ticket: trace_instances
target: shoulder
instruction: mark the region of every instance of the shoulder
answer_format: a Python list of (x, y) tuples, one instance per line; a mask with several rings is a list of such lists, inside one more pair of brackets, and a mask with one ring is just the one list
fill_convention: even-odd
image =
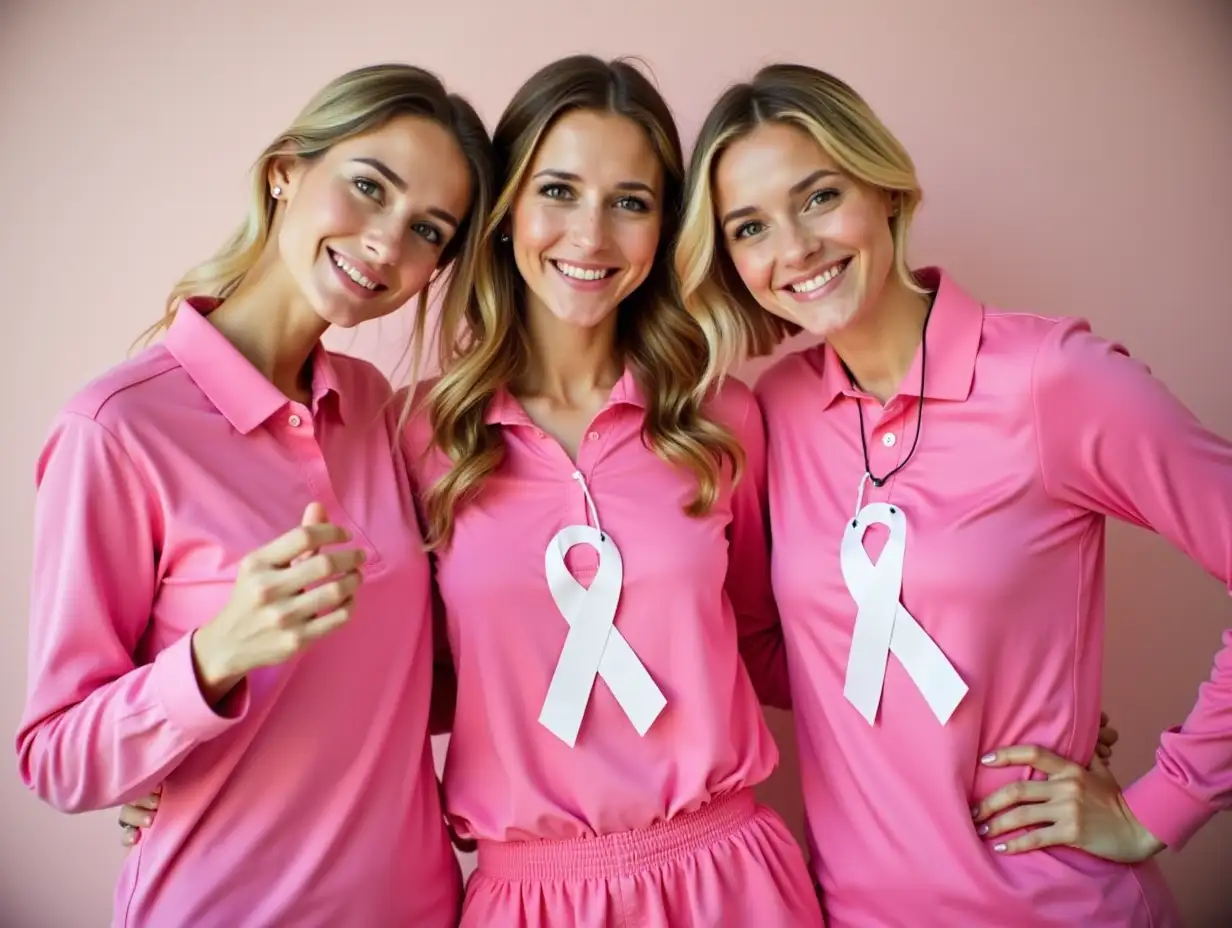
[(817, 383), (820, 379), (826, 355), (821, 346), (817, 345), (789, 353), (772, 364), (757, 380), (754, 393), (763, 411), (803, 395), (815, 394)]
[(75, 393), (62, 407), (60, 415), (91, 420), (106, 428), (120, 425), (143, 411), (162, 407), (174, 401), (166, 388), (168, 379), (177, 375), (186, 376), (177, 361), (160, 343), (145, 349), (139, 354), (96, 377)]

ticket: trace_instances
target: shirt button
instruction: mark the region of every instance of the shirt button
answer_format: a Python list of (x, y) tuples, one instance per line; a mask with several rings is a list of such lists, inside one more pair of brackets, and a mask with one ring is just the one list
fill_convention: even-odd
[(289, 417), (288, 422), (291, 427), (299, 427), (302, 423), (301, 418), (297, 414), (293, 414)]
[(896, 435), (892, 432), (885, 432), (882, 437), (882, 442), (885, 447), (893, 447), (896, 442)]
[(590, 431), (587, 438), (591, 441), (595, 441), (599, 439), (599, 433), (596, 431)]

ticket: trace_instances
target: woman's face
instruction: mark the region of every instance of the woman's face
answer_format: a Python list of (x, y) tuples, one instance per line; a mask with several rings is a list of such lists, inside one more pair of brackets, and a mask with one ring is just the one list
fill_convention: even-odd
[(283, 205), (277, 231), (277, 245), (280, 257), (309, 305), (327, 324), (349, 327), (393, 312), (424, 288), (437, 268), (444, 249), (469, 211), (473, 194), (467, 161), (451, 131), (425, 117), (403, 116), (391, 120), (379, 128), (337, 143), (318, 158), (277, 160), (271, 169), (270, 187), (280, 186)]
[(743, 284), (764, 309), (822, 338), (846, 327), (878, 299), (894, 267), (894, 245), (891, 227), (892, 203), (887, 193), (847, 176), (811, 135), (793, 124), (766, 122), (722, 151), (715, 164), (712, 191), (722, 241)]
[(662, 223), (663, 167), (645, 131), (634, 121), (618, 115), (579, 109), (562, 116), (542, 138), (511, 211), (509, 232), (516, 265), (528, 289), (530, 312), (543, 311), (570, 325), (593, 328), (612, 316), (619, 305), (646, 280), (654, 264)]

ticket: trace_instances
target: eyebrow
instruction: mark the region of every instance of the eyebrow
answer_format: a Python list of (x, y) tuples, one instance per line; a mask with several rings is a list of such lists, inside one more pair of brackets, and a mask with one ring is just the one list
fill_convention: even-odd
[[(793, 197), (826, 177), (839, 176), (840, 172), (828, 169), (818, 169), (799, 181), (790, 188), (789, 192)], [(720, 225), (724, 227), (733, 220), (746, 217), (755, 213), (758, 209), (752, 205), (731, 210), (721, 218)]]
[[(583, 178), (577, 174), (551, 169), (546, 169), (535, 174), (532, 179), (543, 177), (549, 177), (577, 183), (583, 182)], [(648, 184), (638, 181), (622, 181), (615, 185), (618, 190), (639, 191), (655, 197), (657, 192)]]
[[(379, 159), (364, 157), (356, 157), (354, 161), (371, 167), (386, 178), (389, 182), (401, 192), (406, 192), (408, 188), (406, 181)], [(455, 230), (460, 227), (460, 221), (446, 210), (434, 207), (427, 209), (428, 213), (452, 225)]]

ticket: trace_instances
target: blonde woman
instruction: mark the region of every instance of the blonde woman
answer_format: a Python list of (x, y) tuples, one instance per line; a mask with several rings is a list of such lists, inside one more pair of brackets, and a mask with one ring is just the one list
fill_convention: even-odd
[(386, 380), (369, 364), (324, 350), (319, 339), (331, 325), (348, 328), (397, 310), (454, 260), (468, 267), (490, 196), (490, 143), (473, 109), (420, 68), (387, 64), (347, 73), (323, 88), (255, 163), (247, 221), (215, 257), (189, 272), (171, 294), (158, 343), (84, 387), (58, 415), (39, 460), (28, 700), (17, 741), (21, 776), (37, 796), (66, 813), (116, 806), (162, 785), (157, 820), (127, 858), (114, 896), (114, 925), (268, 926), (455, 925), (460, 893), (458, 869), (444, 829), (427, 735), (431, 667), (430, 570), (417, 530)]
[[(777, 928), (820, 925), (820, 914), (802, 854), (778, 816), (756, 804), (750, 788), (767, 777), (779, 759), (741, 655), (758, 678), (782, 680), (782, 653), (767, 571), (762, 421), (750, 391), (734, 383), (704, 399), (695, 391), (707, 359), (703, 336), (677, 303), (668, 252), (677, 225), (683, 173), (679, 140), (669, 110), (647, 79), (631, 64), (580, 57), (549, 64), (519, 89), (494, 131), (500, 192), (469, 300), (446, 308), (442, 324), (443, 373), (427, 392), (408, 435), (457, 676), (457, 699), (444, 775), (446, 813), (459, 836), (478, 843), (478, 869), (468, 886), (461, 924), (497, 928), (702, 925)], [(766, 690), (765, 699), (781, 703), (786, 695)]]
[(830, 925), (1162, 927), (1178, 923), (1174, 903), (1151, 858), (1165, 846), (1179, 847), (1232, 796), (1232, 634), (1185, 725), (1163, 735), (1155, 767), (1124, 791), (1093, 757), (1098, 729), (1104, 610), (1104, 531), (1108, 515), (1160, 532), (1226, 583), (1232, 578), (1232, 444), (1207, 430), (1142, 366), (1080, 322), (987, 307), (941, 270), (909, 268), (906, 237), (922, 193), (908, 154), (862, 99), (839, 79), (804, 66), (776, 65), (726, 92), (710, 112), (696, 146), (677, 261), (686, 306), (712, 345), (709, 383), (747, 354), (763, 354), (801, 330), (826, 342), (782, 359), (757, 385), (767, 427), (774, 587), (786, 637), (815, 870)]

